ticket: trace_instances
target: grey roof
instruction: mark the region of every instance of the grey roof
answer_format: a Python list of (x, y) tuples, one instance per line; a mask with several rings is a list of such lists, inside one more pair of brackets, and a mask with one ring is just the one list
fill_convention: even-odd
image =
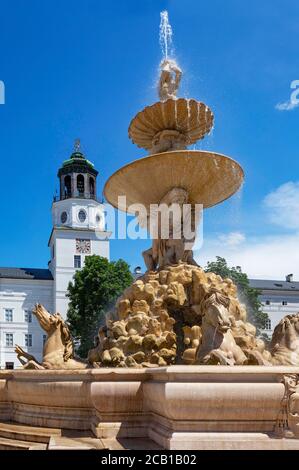
[(293, 291), (299, 291), (299, 282), (297, 281), (287, 282), (289, 281), (273, 280), (272, 280), (250, 279), (249, 282), (251, 287), (256, 288), (260, 290), (273, 290), (286, 291), (284, 290)]
[(13, 279), (26, 279), (31, 280), (29, 279), (40, 280), (53, 280), (52, 274), (49, 269), (29, 268), (22, 268), (4, 267), (0, 267), (0, 278)]

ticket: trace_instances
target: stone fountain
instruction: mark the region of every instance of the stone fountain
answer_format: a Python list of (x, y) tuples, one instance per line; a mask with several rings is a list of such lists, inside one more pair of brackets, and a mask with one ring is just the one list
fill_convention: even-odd
[[(162, 238), (159, 219), (157, 236), (150, 247), (143, 254), (148, 271), (133, 283), (118, 300), (113, 313), (98, 333), (96, 347), (89, 352), (88, 361), (76, 361), (67, 326), (58, 315), (52, 317), (39, 305), (36, 309), (36, 315), (42, 326), (49, 322), (48, 335), (56, 335), (55, 344), (60, 344), (59, 351), (46, 342), (43, 362), (39, 363), (18, 347), (18, 353), (26, 370), (0, 372), (0, 415), (2, 420), (11, 420), (32, 425), (94, 431), (94, 435), (105, 443), (122, 438), (148, 438), (167, 449), (299, 449), (299, 314), (286, 316), (276, 328), (268, 351), (262, 340), (256, 337), (256, 328), (246, 320), (246, 308), (239, 301), (236, 287), (231, 280), (204, 271), (194, 260), (192, 250), (194, 236), (187, 240), (183, 230), (184, 217), (170, 221), (170, 236)], [(104, 188), (105, 198), (116, 208), (136, 215), (136, 206), (143, 206), (150, 215), (152, 206), (164, 204), (168, 207), (190, 205), (192, 214), (199, 203), (205, 210), (232, 196), (241, 186), (244, 176), (241, 166), (229, 157), (217, 153), (187, 149), (212, 130), (214, 119), (212, 111), (204, 104), (193, 99), (177, 98), (182, 73), (176, 62), (166, 57), (162, 62), (158, 89), (160, 100), (138, 113), (130, 123), (129, 136), (134, 143), (148, 151), (149, 155), (126, 165), (110, 177)], [(172, 236), (178, 231), (182, 236)], [(148, 217), (144, 225), (149, 226)]]

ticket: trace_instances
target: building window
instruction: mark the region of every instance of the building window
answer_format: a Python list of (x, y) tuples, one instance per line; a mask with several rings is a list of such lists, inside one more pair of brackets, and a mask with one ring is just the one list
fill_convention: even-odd
[(6, 333), (5, 337), (6, 339), (6, 343), (5, 341), (6, 347), (13, 347), (13, 333)]
[(13, 320), (13, 310), (11, 309), (5, 309), (5, 321), (8, 322), (12, 322)]
[(32, 314), (31, 310), (27, 310), (27, 308), (24, 312), (24, 318), (25, 322), (30, 323), (32, 323)]
[(81, 268), (81, 256), (79, 255), (75, 255), (74, 258), (74, 268)]
[(43, 344), (44, 346), (47, 339), (47, 335), (45, 333), (43, 336)]
[(265, 303), (265, 305), (270, 305), (270, 300), (266, 300)]
[(282, 305), (285, 306), (289, 305), (288, 304), (288, 302), (286, 301), (282, 301)]
[(14, 362), (6, 362), (5, 365), (5, 369), (14, 369)]
[(25, 334), (25, 346), (28, 347), (32, 347), (32, 334)]
[(272, 329), (271, 324), (271, 319), (267, 319), (265, 323), (265, 330), (270, 330)]

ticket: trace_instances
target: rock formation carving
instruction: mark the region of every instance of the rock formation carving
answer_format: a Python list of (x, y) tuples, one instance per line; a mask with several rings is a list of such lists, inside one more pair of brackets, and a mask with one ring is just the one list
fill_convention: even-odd
[[(239, 365), (243, 364), (268, 365), (288, 365), (299, 366), (299, 314), (287, 315), (275, 328), (270, 346), (270, 351), (266, 351), (264, 342), (256, 336), (256, 328), (246, 320), (246, 309), (238, 300), (236, 287), (230, 279), (224, 279), (213, 273), (205, 273), (200, 267), (181, 262), (155, 271), (149, 271), (135, 281), (117, 301), (113, 314), (99, 330), (96, 339), (94, 348), (89, 351), (87, 364), (74, 359), (74, 348), (68, 327), (59, 314), (51, 315), (41, 304), (35, 307), (34, 313), (43, 329), (47, 332), (48, 336), (44, 346), (43, 359), (41, 364), (31, 355), (24, 351), (20, 346), (15, 346), (18, 357), (25, 369), (80, 369), (90, 367), (156, 367), (174, 364), (186, 364)], [(288, 387), (288, 418), (294, 428), (293, 432), (298, 434), (299, 418), (299, 385)]]
[(206, 273), (199, 267), (181, 262), (176, 265), (169, 266), (157, 271), (149, 271), (137, 280), (125, 291), (116, 304), (116, 320), (108, 320), (107, 326), (99, 331), (97, 347), (92, 350), (93, 366), (142, 367), (155, 367), (177, 363), (190, 364), (222, 364), (229, 365), (252, 364), (270, 365), (272, 360), (270, 352), (266, 351), (264, 341), (255, 337), (256, 331), (255, 327), (246, 321), (246, 309), (238, 300), (236, 287), (230, 279), (224, 279), (212, 273)]

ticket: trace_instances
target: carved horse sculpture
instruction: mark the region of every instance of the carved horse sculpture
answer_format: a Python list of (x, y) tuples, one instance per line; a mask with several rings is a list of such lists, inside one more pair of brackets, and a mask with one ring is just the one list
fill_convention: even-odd
[(231, 330), (231, 321), (229, 315), (229, 299), (218, 292), (214, 292), (202, 301), (201, 310), (203, 315), (202, 324), (202, 336), (201, 343), (197, 352), (197, 357), (196, 362), (200, 364), (242, 365), (246, 362), (247, 358), (240, 347), (236, 343)]
[(277, 365), (282, 365), (280, 364), (298, 366), (299, 364), (299, 313), (291, 315), (288, 315), (283, 318), (276, 327), (275, 327), (270, 345), (270, 351), (272, 356), (271, 360), (272, 364)]
[(41, 364), (34, 357), (23, 350), (20, 346), (16, 345), (15, 350), (20, 361), (25, 369), (79, 369), (86, 368), (87, 364), (73, 359), (74, 355), (74, 351), (73, 344), (69, 330), (61, 315), (58, 313), (51, 315), (42, 305), (37, 304), (33, 312), (42, 328), (46, 331), (48, 336), (45, 342), (43, 350), (43, 359)]

